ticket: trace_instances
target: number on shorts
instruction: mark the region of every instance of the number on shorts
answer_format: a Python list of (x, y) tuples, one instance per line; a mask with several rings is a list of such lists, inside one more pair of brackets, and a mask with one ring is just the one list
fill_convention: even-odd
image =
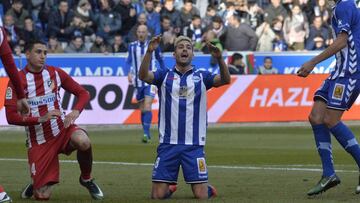
[(35, 163), (32, 163), (31, 166), (31, 173), (34, 177), (36, 174), (36, 172)]

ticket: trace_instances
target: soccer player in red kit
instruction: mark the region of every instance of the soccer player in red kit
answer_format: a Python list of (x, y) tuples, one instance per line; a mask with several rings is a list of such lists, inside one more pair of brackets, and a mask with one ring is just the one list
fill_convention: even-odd
[[(22, 113), (27, 114), (29, 111), (29, 107), (25, 98), (25, 96), (17, 69), (12, 55), (12, 52), (7, 42), (6, 37), (6, 33), (2, 26), (1, 28), (0, 26), (0, 56), (1, 60), (10, 79), (15, 88), (16, 93), (18, 98), (17, 103), (17, 110)], [(11, 202), (11, 198), (7, 195), (2, 186), (0, 184), (0, 203)]]
[[(47, 200), (50, 198), (53, 185), (59, 182), (59, 163), (58, 154), (62, 153), (68, 155), (73, 151), (77, 149), (77, 159), (80, 166), (81, 173), (79, 181), (81, 185), (87, 188), (93, 199), (98, 200), (103, 199), (104, 195), (99, 187), (94, 181), (91, 176), (92, 164), (92, 151), (90, 141), (85, 131), (73, 123), (75, 121), (89, 100), (89, 93), (80, 85), (61, 69), (56, 67), (45, 65), (47, 51), (46, 44), (41, 41), (32, 41), (25, 48), (27, 63), (26, 67), (20, 72), (20, 76), (30, 110), (28, 115), (21, 114), (17, 111), (16, 106), (17, 96), (13, 90), (15, 86), (9, 83), (5, 98), (6, 116), (9, 124), (25, 126), (27, 136), (28, 156), (28, 161), (32, 179), (32, 183), (27, 185), (21, 194), (22, 198), (30, 198), (33, 196), (38, 200)], [(73, 109), (69, 114), (65, 115), (61, 106), (61, 100), (59, 92), (60, 88), (64, 89), (77, 97), (77, 102)]]

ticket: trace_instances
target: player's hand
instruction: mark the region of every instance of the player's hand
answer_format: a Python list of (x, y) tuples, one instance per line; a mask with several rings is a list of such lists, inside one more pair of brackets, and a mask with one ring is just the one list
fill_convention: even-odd
[(222, 56), (222, 54), (219, 48), (212, 44), (208, 41), (207, 40), (206, 45), (208, 48), (211, 55), (215, 58), (221, 58)]
[(28, 115), (30, 113), (30, 109), (26, 99), (24, 98), (17, 101), (17, 109), (21, 114), (22, 115)]
[(315, 64), (310, 61), (309, 61), (305, 63), (301, 66), (301, 68), (297, 71), (297, 75), (300, 77), (307, 77), (311, 72), (314, 68), (316, 64)]
[(43, 116), (38, 119), (39, 123), (43, 123), (48, 121), (52, 119), (55, 119), (61, 116), (61, 111), (59, 110), (54, 110), (50, 111)]
[(161, 35), (158, 35), (154, 37), (150, 40), (148, 47), (148, 51), (152, 52), (153, 51), (160, 45), (161, 39)]
[(73, 110), (73, 111), (65, 116), (64, 125), (65, 128), (67, 128), (72, 124), (74, 124), (75, 120), (79, 117), (80, 113), (78, 110)]
[(131, 73), (129, 73), (128, 76), (128, 80), (129, 84), (133, 84), (133, 77)]

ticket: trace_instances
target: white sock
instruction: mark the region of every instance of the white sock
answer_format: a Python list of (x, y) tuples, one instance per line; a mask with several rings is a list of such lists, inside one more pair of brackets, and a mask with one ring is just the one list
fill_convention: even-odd
[(2, 200), (6, 194), (6, 192), (1, 192), (0, 195), (0, 200)]

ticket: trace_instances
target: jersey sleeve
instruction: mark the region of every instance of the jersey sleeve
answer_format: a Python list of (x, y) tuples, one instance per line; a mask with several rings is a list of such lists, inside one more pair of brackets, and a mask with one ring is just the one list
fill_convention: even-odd
[(217, 74), (212, 74), (211, 72), (207, 71), (203, 71), (201, 72), (202, 74), (202, 79), (205, 85), (207, 90), (213, 87), (214, 79), (216, 75)]
[(40, 123), (38, 121), (39, 117), (34, 117), (23, 115), (25, 116), (21, 115), (17, 112), (17, 96), (12, 83), (9, 81), (5, 97), (5, 102), (6, 116), (8, 123), (14, 125), (27, 126), (39, 124)]
[(81, 112), (85, 107), (85, 105), (89, 102), (90, 98), (89, 92), (78, 83), (70, 76), (64, 71), (58, 68), (56, 70), (58, 73), (60, 77), (62, 86), (64, 89), (65, 90), (73, 94), (77, 97), (78, 100), (73, 109)]
[(164, 80), (166, 75), (169, 70), (169, 69), (164, 68), (166, 69), (159, 68), (161, 69), (157, 69), (154, 73), (153, 71), (154, 77), (153, 82), (151, 82), (159, 88)]
[(19, 99), (25, 98), (25, 96), (23, 88), (19, 74), (13, 58), (11, 49), (6, 40), (6, 34), (5, 30), (1, 27), (0, 32), (0, 54), (1, 60), (8, 75), (11, 81), (14, 85), (15, 87), (14, 91), (15, 90)]
[(15, 106), (16, 108), (17, 102), (17, 95), (14, 87), (11, 81), (9, 81), (8, 84), (6, 91), (5, 98), (5, 106)]
[(338, 33), (335, 34), (341, 34), (339, 33), (344, 32), (349, 33), (350, 29), (351, 31), (352, 17), (356, 5), (350, 2), (340, 2), (336, 7), (335, 11), (335, 15), (337, 23)]

